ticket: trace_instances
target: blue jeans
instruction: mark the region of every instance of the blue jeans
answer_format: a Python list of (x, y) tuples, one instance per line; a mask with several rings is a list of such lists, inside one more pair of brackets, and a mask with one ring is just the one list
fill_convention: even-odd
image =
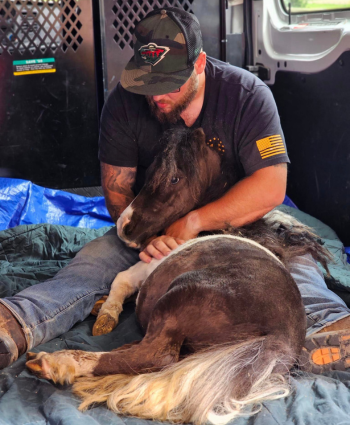
[(295, 257), (290, 267), (290, 271), (300, 291), (305, 309), (307, 320), (307, 329), (306, 336), (308, 337), (325, 327), (345, 317), (350, 315), (350, 311), (343, 300), (333, 292), (327, 288), (322, 272), (317, 265), (310, 254), (299, 257)]
[[(83, 320), (89, 315), (96, 301), (102, 296), (108, 293), (112, 282), (117, 274), (133, 265), (139, 260), (137, 251), (128, 248), (121, 242), (116, 233), (116, 229), (112, 228), (105, 235), (90, 242), (77, 254), (75, 258), (52, 279), (26, 289), (12, 297), (1, 299), (0, 302), (10, 309), (22, 326), (26, 337), (28, 350), (40, 344), (48, 341), (68, 331), (74, 324)], [(296, 257), (291, 268), (291, 272), (301, 292), (307, 316), (307, 336), (311, 335), (326, 326), (350, 314), (344, 302), (335, 294), (327, 289), (323, 276), (311, 256)]]

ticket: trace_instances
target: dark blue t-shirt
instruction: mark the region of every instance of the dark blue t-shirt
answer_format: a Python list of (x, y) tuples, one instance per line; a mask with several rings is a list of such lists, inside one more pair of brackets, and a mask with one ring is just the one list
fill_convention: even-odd
[[(208, 57), (205, 71), (206, 81), (203, 107), (199, 116), (191, 128), (202, 127), (206, 135), (207, 144), (225, 157), (225, 162), (232, 165), (237, 181), (265, 167), (289, 161), (276, 105), (270, 90), (262, 81), (247, 71)], [(145, 172), (162, 147), (158, 142), (163, 132), (169, 128), (169, 124), (161, 124), (150, 112), (148, 104), (144, 96), (128, 92), (118, 84), (110, 94), (103, 109), (101, 124), (99, 147), (99, 159), (103, 162), (114, 166), (137, 167), (137, 176), (134, 190), (137, 194), (144, 182)]]

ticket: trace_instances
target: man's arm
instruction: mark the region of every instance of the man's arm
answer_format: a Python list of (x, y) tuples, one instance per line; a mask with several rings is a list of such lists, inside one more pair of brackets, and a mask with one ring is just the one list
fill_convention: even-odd
[(115, 224), (119, 217), (126, 207), (131, 203), (134, 198), (134, 194), (132, 190), (135, 181), (137, 168), (135, 167), (120, 167), (111, 165), (101, 162), (101, 174), (102, 186), (107, 207), (107, 208)]
[(287, 165), (283, 163), (258, 170), (250, 176), (242, 180), (232, 187), (224, 196), (217, 200), (198, 209), (191, 212), (181, 219), (172, 224), (166, 231), (166, 235), (177, 237), (186, 240), (197, 236), (200, 232), (205, 231), (216, 230), (225, 228), (229, 225), (238, 227), (254, 221), (260, 218), (275, 207), (283, 202), (286, 190), (287, 172)]
[[(166, 231), (166, 237), (171, 237), (186, 241), (197, 236), (200, 232), (227, 228), (229, 225), (238, 227), (254, 221), (260, 218), (275, 207), (283, 202), (286, 190), (287, 172), (287, 166), (284, 162), (273, 166), (262, 168), (239, 182), (230, 189), (224, 196), (217, 200), (189, 213), (185, 216), (172, 224)], [(148, 262), (154, 257), (159, 259), (168, 254), (172, 248), (170, 249), (163, 236), (151, 242), (140, 255), (141, 260)]]

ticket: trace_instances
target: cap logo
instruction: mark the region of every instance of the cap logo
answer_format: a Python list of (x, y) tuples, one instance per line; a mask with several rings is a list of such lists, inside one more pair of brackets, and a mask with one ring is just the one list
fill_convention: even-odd
[(140, 48), (139, 51), (142, 58), (145, 62), (150, 64), (153, 66), (159, 63), (165, 56), (170, 49), (170, 48), (163, 46), (159, 46), (154, 43), (150, 43), (147, 45), (145, 45)]

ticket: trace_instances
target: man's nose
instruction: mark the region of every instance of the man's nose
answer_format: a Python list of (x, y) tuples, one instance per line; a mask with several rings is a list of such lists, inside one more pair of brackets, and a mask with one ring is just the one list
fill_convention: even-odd
[(152, 96), (152, 98), (155, 102), (159, 102), (166, 97), (163, 95), (158, 95), (156, 96)]

